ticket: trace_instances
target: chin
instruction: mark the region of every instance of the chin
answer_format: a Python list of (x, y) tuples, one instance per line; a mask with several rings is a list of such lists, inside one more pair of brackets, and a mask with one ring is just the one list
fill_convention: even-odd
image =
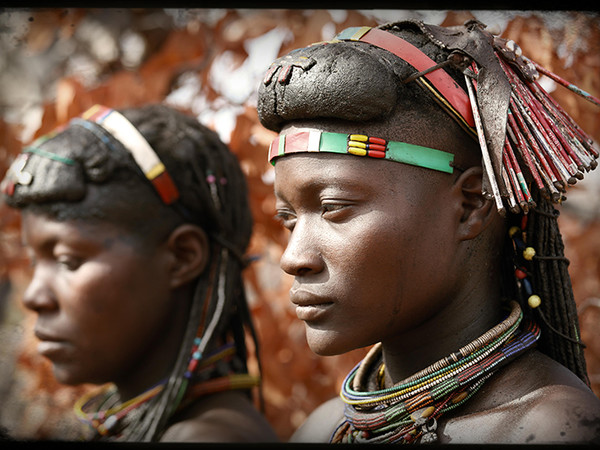
[(339, 333), (333, 331), (312, 329), (309, 325), (306, 325), (306, 336), (309, 348), (316, 354), (320, 356), (334, 356), (346, 353), (361, 347), (360, 345), (353, 345), (353, 343), (346, 340), (348, 336), (344, 336)]
[(72, 386), (74, 386), (84, 383), (76, 378), (78, 377), (74, 377), (71, 375), (55, 369), (54, 372), (54, 376), (57, 381), (61, 384)]
[(75, 386), (87, 383), (95, 383), (94, 381), (90, 380), (86, 377), (73, 371), (73, 369), (69, 367), (65, 367), (64, 365), (53, 364), (53, 372), (54, 376), (58, 383), (71, 386)]

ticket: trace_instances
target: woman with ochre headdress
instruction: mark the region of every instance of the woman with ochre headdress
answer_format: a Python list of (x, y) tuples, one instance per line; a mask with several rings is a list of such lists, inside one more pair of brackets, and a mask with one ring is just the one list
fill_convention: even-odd
[(294, 441), (380, 443), (537, 443), (598, 442), (600, 435), (600, 400), (590, 391), (571, 287), (553, 203), (563, 200), (566, 188), (596, 166), (598, 154), (589, 138), (542, 89), (536, 78), (547, 71), (524, 57), (515, 43), (491, 35), (479, 21), (448, 29), (411, 20), (376, 27), (348, 28), (332, 40), (292, 51), (271, 64), (259, 89), (258, 110), (263, 126), (280, 133), (270, 147), (269, 158), (274, 165), (278, 216), (291, 235), (280, 266), (295, 278), (290, 293), (298, 318), (305, 322), (308, 344), (319, 355), (333, 355), (372, 345), (366, 357), (347, 375), (339, 397), (319, 407), (293, 436)]
[(33, 276), (23, 296), (24, 306), (37, 314), (35, 329), (39, 352), (51, 361), (57, 381), (66, 384), (94, 383), (103, 385), (80, 399), (75, 406), (75, 413), (94, 430), (92, 439), (137, 441), (265, 442), (277, 440), (273, 431), (253, 404), (251, 392), (261, 381), (247, 370), (246, 332), (254, 335), (241, 274), (247, 262), (244, 255), (252, 229), (245, 179), (236, 158), (214, 132), (201, 125), (195, 118), (160, 104), (118, 111), (98, 105), (25, 148), (12, 164), (2, 184), (5, 202), (22, 211), (22, 236), (33, 262)]

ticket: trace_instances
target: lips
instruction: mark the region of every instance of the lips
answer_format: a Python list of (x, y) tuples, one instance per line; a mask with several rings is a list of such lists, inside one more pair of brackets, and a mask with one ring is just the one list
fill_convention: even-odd
[(37, 347), (37, 352), (51, 360), (60, 359), (65, 356), (68, 345), (67, 341), (43, 330), (35, 329), (34, 334), (40, 341)]
[(59, 342), (63, 341), (64, 339), (57, 337), (51, 333), (41, 330), (36, 328), (35, 330), (34, 328), (34, 334), (40, 341), (44, 341)]
[(303, 290), (296, 290), (292, 289), (290, 293), (291, 302), (296, 305), (296, 314), (299, 319), (308, 322), (312, 322), (325, 319), (326, 316), (334, 304), (334, 302), (327, 298), (316, 295)]

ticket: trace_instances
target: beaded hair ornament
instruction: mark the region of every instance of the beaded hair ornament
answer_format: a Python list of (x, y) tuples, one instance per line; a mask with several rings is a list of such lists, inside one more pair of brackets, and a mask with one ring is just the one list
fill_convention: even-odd
[[(446, 61), (437, 64), (417, 47), (380, 27), (352, 27), (341, 32), (333, 40), (312, 45), (325, 45), (343, 41), (363, 42), (386, 50), (408, 63), (416, 71), (402, 83), (415, 82), (428, 92), (441, 107), (469, 134), (479, 140), (484, 171), (483, 195), (493, 198), (499, 213), (505, 215), (507, 207), (512, 213), (526, 212), (535, 206), (529, 187), (530, 182), (555, 203), (562, 201), (568, 185), (573, 185), (597, 165), (598, 151), (594, 148), (592, 140), (542, 87), (537, 79), (543, 74), (600, 107), (599, 100), (522, 55), (520, 47), (512, 41), (497, 37), (484, 30), (484, 25), (477, 21), (468, 21), (464, 27), (439, 27), (416, 21), (407, 21), (416, 24), (431, 41), (440, 47), (451, 51)], [(270, 147), (269, 159), (272, 163), (279, 155), (301, 151), (325, 151), (381, 158), (452, 173), (451, 158), (444, 152), (401, 143), (387, 142), (380, 137), (368, 137), (354, 134), (337, 136), (335, 146), (329, 145), (331, 133), (322, 133), (325, 143), (299, 136), (279, 136)], [(315, 60), (290, 53), (271, 65), (262, 82), (267, 85), (275, 81), (284, 85), (289, 81), (294, 65), (308, 70)], [(467, 88), (467, 93), (442, 69), (450, 64), (463, 72)], [(429, 161), (433, 153), (441, 162), (431, 165)], [(403, 148), (401, 157), (396, 157), (394, 148)]]

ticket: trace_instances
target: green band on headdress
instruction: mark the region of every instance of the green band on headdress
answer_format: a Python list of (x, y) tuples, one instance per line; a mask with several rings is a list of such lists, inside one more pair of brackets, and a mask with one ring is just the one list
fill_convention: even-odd
[(45, 151), (37, 147), (29, 146), (24, 149), (22, 153), (32, 153), (69, 165), (75, 165), (76, 161), (70, 158), (61, 156), (50, 152)]
[(454, 158), (453, 154), (439, 150), (402, 142), (390, 141), (375, 137), (358, 134), (351, 134), (324, 132), (312, 130), (281, 135), (272, 142), (269, 152), (269, 160), (273, 165), (275, 158), (288, 154), (304, 152), (323, 152), (356, 155), (389, 160), (448, 173), (453, 173), (452, 163)]

